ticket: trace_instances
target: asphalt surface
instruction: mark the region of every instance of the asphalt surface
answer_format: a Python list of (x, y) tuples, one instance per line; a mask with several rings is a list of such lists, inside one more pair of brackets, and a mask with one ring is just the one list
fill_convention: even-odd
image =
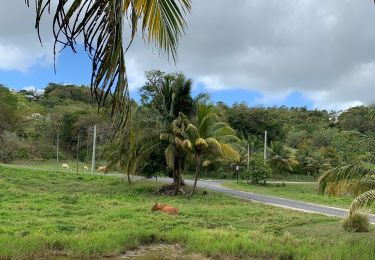
[[(236, 190), (229, 188), (224, 187), (220, 184), (224, 181), (216, 180), (199, 180), (196, 187), (200, 188), (214, 191), (241, 198), (242, 199), (258, 202), (289, 209), (312, 213), (316, 213), (336, 217), (343, 218), (348, 215), (348, 210), (339, 208), (310, 203), (294, 200), (287, 199), (265, 195), (258, 194)], [(167, 182), (171, 182), (170, 178), (159, 177), (157, 181)], [(372, 224), (375, 224), (375, 215), (369, 215), (369, 219)], [(187, 185), (193, 185), (193, 180), (185, 180), (184, 180)]]

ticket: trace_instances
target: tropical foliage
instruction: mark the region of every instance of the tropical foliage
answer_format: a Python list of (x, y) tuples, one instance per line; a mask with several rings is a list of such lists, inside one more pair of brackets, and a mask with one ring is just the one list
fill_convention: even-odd
[(240, 157), (238, 151), (237, 152), (233, 146), (240, 141), (235, 135), (235, 131), (227, 124), (220, 121), (218, 116), (214, 111), (214, 106), (202, 103), (198, 104), (197, 115), (194, 121), (195, 124), (189, 123), (182, 135), (184, 139), (182, 143), (184, 150), (193, 154), (194, 155), (195, 167), (196, 169), (192, 194), (194, 193), (199, 175), (202, 162), (202, 157), (206, 154), (216, 154), (225, 157), (230, 160), (239, 161)]
[(349, 211), (350, 216), (354, 214), (359, 208), (372, 204), (375, 200), (375, 170), (367, 168), (362, 166), (346, 165), (347, 166), (338, 167), (334, 169), (323, 174), (319, 179), (319, 188), (322, 193), (327, 192), (330, 194), (336, 195), (345, 192), (350, 192), (358, 196), (352, 201)]
[[(369, 121), (375, 110), (374, 106), (361, 107), (340, 113), (302, 108), (270, 107), (272, 108), (250, 107), (245, 104), (235, 104), (228, 106), (221, 102), (212, 104), (207, 94), (192, 95), (193, 82), (181, 73), (166, 73), (156, 70), (146, 72), (146, 82), (139, 92), (141, 99), (139, 103), (131, 102), (133, 111), (129, 117), (128, 130), (118, 130), (116, 138), (112, 140), (115, 131), (108, 116), (101, 109), (99, 114), (96, 105), (92, 100), (89, 86), (64, 85), (51, 83), (46, 86), (44, 96), (35, 101), (27, 99), (27, 95), (33, 94), (25, 90), (14, 94), (5, 87), (0, 87), (0, 109), (5, 112), (0, 114), (0, 141), (5, 145), (1, 146), (0, 159), (4, 162), (21, 159), (47, 160), (56, 158), (57, 135), (59, 137), (60, 161), (76, 159), (89, 164), (92, 156), (93, 126), (97, 124), (97, 145), (96, 158), (99, 165), (110, 164), (115, 171), (146, 176), (165, 175), (174, 178), (173, 193), (183, 184), (183, 175), (206, 176), (218, 178), (232, 178), (236, 175), (231, 165), (240, 165), (240, 177), (255, 183), (263, 181), (263, 176), (281, 178), (294, 178), (299, 175), (308, 175), (312, 178), (317, 178), (327, 171), (350, 164), (372, 167), (375, 162), (375, 130)], [(267, 161), (263, 161), (263, 134), (268, 130)], [(229, 156), (230, 147), (240, 156)], [(356, 120), (356, 124), (349, 124), (351, 119)], [(127, 165), (128, 161), (136, 163)]]
[(151, 153), (159, 144), (157, 141), (160, 133), (160, 123), (152, 112), (146, 108), (136, 108), (129, 119), (125, 128), (123, 128), (121, 133), (119, 133), (109, 146), (107, 153), (107, 159), (110, 167), (118, 166), (119, 169), (123, 170), (127, 177), (129, 185), (131, 182), (132, 176), (139, 175), (139, 171), (148, 159)]
[[(116, 116), (121, 126), (125, 121), (129, 107), (128, 84), (126, 73), (125, 57), (124, 53), (129, 49), (138, 30), (138, 25), (141, 25), (142, 35), (146, 42), (153, 42), (158, 49), (175, 60), (179, 38), (184, 32), (186, 27), (185, 16), (191, 10), (191, 0), (168, 0), (164, 1), (152, 0), (125, 0), (103, 1), (80, 0), (64, 1), (41, 0), (35, 1), (36, 19), (35, 26), (39, 33), (42, 17), (51, 12), (53, 16), (53, 30), (55, 41), (54, 53), (69, 46), (75, 53), (78, 39), (83, 40), (84, 47), (92, 60), (91, 92), (99, 106), (105, 106), (107, 98), (110, 95), (111, 114)], [(125, 24), (130, 24), (130, 31), (124, 28)], [(26, 0), (28, 7), (31, 0)], [(129, 23), (124, 23), (126, 18)], [(124, 34), (128, 31), (129, 35)]]

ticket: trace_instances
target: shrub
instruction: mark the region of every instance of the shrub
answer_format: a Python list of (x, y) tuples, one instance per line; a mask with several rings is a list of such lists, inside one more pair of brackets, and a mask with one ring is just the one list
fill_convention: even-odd
[(356, 212), (349, 216), (343, 221), (343, 227), (345, 231), (350, 232), (368, 232), (369, 230), (370, 223), (369, 222), (368, 215), (363, 213), (357, 212)]
[(245, 178), (247, 182), (251, 181), (253, 183), (258, 183), (261, 181), (263, 181), (270, 176), (271, 170), (269, 166), (269, 165), (264, 163), (263, 158), (261, 154), (253, 154), (250, 160), (249, 165), (249, 170), (245, 170)]

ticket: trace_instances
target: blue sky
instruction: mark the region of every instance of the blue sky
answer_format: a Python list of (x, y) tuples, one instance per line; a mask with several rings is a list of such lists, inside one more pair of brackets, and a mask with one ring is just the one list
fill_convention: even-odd
[[(56, 62), (56, 74), (52, 63), (37, 63), (26, 71), (12, 70), (0, 70), (0, 83), (12, 88), (20, 90), (26, 87), (32, 86), (38, 89), (44, 88), (49, 82), (60, 83), (70, 83), (79, 85), (83, 84), (88, 85), (90, 81), (91, 69), (91, 62), (82, 48), (79, 48), (78, 53), (74, 53), (68, 49), (62, 52), (59, 56)], [(302, 93), (298, 92), (292, 92), (284, 98), (277, 100), (264, 100), (264, 96), (261, 92), (248, 89), (236, 88), (217, 90), (213, 90), (207, 89), (203, 83), (195, 83), (193, 90), (193, 95), (203, 92), (209, 92), (211, 99), (215, 102), (222, 101), (229, 105), (236, 103), (245, 102), (249, 105), (253, 105), (278, 106), (282, 105), (291, 106), (306, 106), (310, 108), (313, 106), (312, 101), (304, 97)], [(138, 101), (139, 97), (137, 90), (131, 91), (131, 97)]]

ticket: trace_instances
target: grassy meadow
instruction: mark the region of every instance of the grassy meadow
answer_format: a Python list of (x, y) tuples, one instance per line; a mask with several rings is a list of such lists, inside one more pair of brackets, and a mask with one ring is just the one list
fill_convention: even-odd
[[(40, 170), (11, 166), (0, 165), (0, 259), (50, 258), (54, 255), (61, 255), (73, 258), (89, 258), (118, 255), (141, 245), (160, 243), (181, 244), (186, 251), (217, 259), (255, 258), (260, 259), (372, 259), (375, 254), (375, 245), (374, 227), (369, 233), (353, 234), (344, 232), (338, 219), (315, 214), (303, 213), (246, 201), (213, 192), (204, 193), (200, 191), (191, 199), (183, 196), (175, 197), (160, 196), (153, 194), (161, 184), (150, 181), (140, 181), (130, 186), (115, 177), (96, 175), (55, 172), (45, 169)], [(177, 216), (168, 215), (150, 210), (155, 202), (168, 203), (179, 208), (181, 213)]]

